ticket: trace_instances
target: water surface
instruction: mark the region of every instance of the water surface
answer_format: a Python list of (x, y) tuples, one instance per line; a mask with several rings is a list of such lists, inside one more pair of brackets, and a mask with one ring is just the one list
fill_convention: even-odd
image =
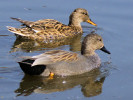
[[(109, 1), (105, 0), (46, 0), (1, 0), (0, 5), (0, 100), (37, 100), (37, 99), (42, 100), (90, 100), (129, 100), (133, 99), (133, 80), (132, 76), (133, 76), (132, 70), (133, 60), (132, 52), (133, 48), (132, 44), (133, 42), (133, 19), (132, 21), (133, 15), (132, 11), (133, 7), (133, 0), (113, 0)], [(106, 48), (111, 52), (110, 56), (100, 51), (97, 51), (102, 60), (102, 65), (101, 69), (97, 69), (89, 73), (86, 73), (82, 75), (73, 77), (57, 77), (53, 80), (47, 80), (47, 78), (38, 76), (25, 76), (17, 63), (18, 57), (23, 56), (30, 56), (42, 53), (45, 51), (56, 49), (68, 50), (78, 52), (80, 51), (81, 42), (84, 36), (90, 33), (92, 30), (99, 34), (103, 37)], [(79, 7), (84, 8), (88, 10), (91, 18), (94, 22), (98, 24), (97, 28), (86, 23), (82, 23), (84, 34), (71, 40), (67, 42), (63, 42), (59, 43), (45, 45), (40, 45), (34, 41), (17, 40), (14, 34), (7, 31), (6, 26), (10, 26), (19, 27), (21, 23), (11, 20), (10, 17), (14, 17), (21, 18), (25, 20), (29, 20), (34, 21), (47, 18), (56, 19), (65, 24), (68, 24), (68, 19), (70, 14), (74, 9)]]

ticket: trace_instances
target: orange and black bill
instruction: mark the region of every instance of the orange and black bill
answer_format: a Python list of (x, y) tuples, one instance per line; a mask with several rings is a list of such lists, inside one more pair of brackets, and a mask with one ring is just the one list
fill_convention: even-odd
[(97, 23), (96, 25), (93, 21), (92, 22), (90, 18), (88, 21), (87, 19), (87, 22), (95, 26), (97, 26)]

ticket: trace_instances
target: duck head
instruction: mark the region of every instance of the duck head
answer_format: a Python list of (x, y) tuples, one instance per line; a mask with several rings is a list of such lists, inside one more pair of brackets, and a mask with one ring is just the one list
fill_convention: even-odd
[(75, 9), (69, 17), (69, 25), (77, 26), (81, 26), (80, 23), (82, 22), (86, 22), (91, 24), (95, 26), (96, 26), (98, 25), (94, 23), (90, 18), (87, 10), (82, 8), (78, 8), (76, 9)]
[(100, 35), (93, 33), (90, 34), (88, 34), (84, 39), (82, 43), (81, 52), (82, 55), (88, 55), (86, 56), (90, 55), (94, 55), (95, 54), (95, 50), (102, 50), (104, 52), (108, 54), (112, 54), (105, 48), (102, 37)]

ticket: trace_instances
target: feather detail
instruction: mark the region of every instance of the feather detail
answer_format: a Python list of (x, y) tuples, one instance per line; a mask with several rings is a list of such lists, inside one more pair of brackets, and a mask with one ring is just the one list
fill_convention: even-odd
[(46, 52), (42, 54), (35, 56), (31, 57), (36, 60), (34, 62), (32, 65), (33, 66), (38, 65), (42, 65), (40, 64), (45, 65), (52, 64), (63, 61), (66, 62), (77, 61), (78, 57), (76, 53), (66, 51), (60, 50), (54, 50), (52, 51)]

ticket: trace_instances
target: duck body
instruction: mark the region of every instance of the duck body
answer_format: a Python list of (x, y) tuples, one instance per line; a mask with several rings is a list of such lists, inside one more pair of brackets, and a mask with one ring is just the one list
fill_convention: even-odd
[[(100, 36), (96, 34), (88, 34), (83, 41), (81, 50), (81, 54), (78, 54), (73, 52), (61, 50), (57, 50), (49, 51), (39, 55), (30, 57), (25, 57), (23, 58), (25, 59), (20, 62), (19, 63), (22, 70), (26, 70), (22, 67), (27, 67), (27, 65), (32, 69), (34, 67), (39, 69), (38, 65), (39, 66), (45, 66), (44, 72), (43, 70), (40, 74), (40, 75), (47, 76), (49, 76), (51, 72), (55, 74), (55, 75), (66, 76), (82, 74), (86, 72), (92, 71), (91, 70), (99, 67), (101, 63), (99, 56), (95, 53), (95, 50), (100, 49), (105, 52), (109, 54), (110, 54), (110, 52), (106, 50), (103, 44), (103, 42)], [(28, 75), (28, 70), (27, 73)], [(26, 66), (23, 66), (24, 65)]]
[[(46, 52), (43, 54), (36, 56), (34, 56), (30, 58), (25, 62), (25, 60), (21, 62), (19, 62), (20, 66), (22, 64), (29, 64), (29, 67), (33, 68), (32, 67), (32, 66), (37, 67), (38, 67), (37, 69), (40, 69), (40, 71), (39, 70), (35, 70), (39, 73), (40, 72), (40, 75), (45, 76), (49, 76), (50, 72), (52, 72), (56, 75), (65, 76), (76, 75), (84, 73), (89, 71), (95, 68), (98, 68), (99, 67), (101, 62), (99, 56), (97, 54), (87, 57), (83, 56), (83, 55), (72, 52), (60, 50), (54, 50), (52, 51)], [(43, 70), (40, 66), (40, 68), (37, 66), (40, 65), (45, 65), (45, 69), (46, 70), (42, 71)], [(22, 66), (21, 66), (22, 68), (24, 67)]]
[(69, 24), (67, 25), (63, 24), (60, 22), (56, 20), (52, 19), (44, 19), (33, 22), (31, 21), (27, 21), (16, 18), (11, 18), (11, 19), (21, 22), (25, 27), (20, 28), (16, 28), (8, 26), (8, 30), (20, 36), (26, 37), (30, 39), (42, 41), (50, 40), (63, 39), (68, 37), (72, 37), (78, 34), (82, 34), (83, 33), (82, 28), (80, 24), (82, 22), (87, 22), (95, 26), (97, 25), (91, 21), (88, 14), (87, 10), (86, 10), (82, 8), (78, 8), (76, 9), (75, 9), (69, 17)]
[[(76, 62), (75, 60), (67, 62), (68, 61), (63, 62), (65, 61), (58, 62), (54, 64), (47, 65), (47, 69), (48, 67), (49, 72), (54, 72), (55, 75), (66, 76), (75, 75), (82, 74), (86, 72), (88, 72), (96, 68), (100, 67), (101, 62), (100, 59), (97, 54), (89, 57), (85, 57), (79, 54), (78, 56), (77, 54), (77, 58)], [(40, 75), (46, 76), (49, 75), (49, 74), (46, 75), (45, 71)]]

